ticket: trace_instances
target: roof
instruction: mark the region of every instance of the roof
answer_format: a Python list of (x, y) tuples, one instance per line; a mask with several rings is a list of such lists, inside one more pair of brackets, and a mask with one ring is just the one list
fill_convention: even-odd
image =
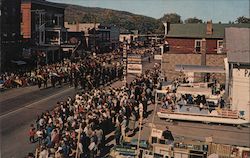
[(29, 2), (36, 4), (44, 5), (52, 7), (60, 8), (65, 9), (66, 7), (66, 5), (59, 3), (50, 2), (45, 0), (22, 0), (22, 3), (31, 3)]
[(170, 24), (169, 33), (168, 31), (167, 37), (175, 37), (194, 38), (224, 38), (225, 30), (225, 28), (231, 27), (250, 28), (250, 25), (248, 24), (212, 24), (213, 32), (213, 34), (212, 35), (208, 35), (206, 34), (207, 24), (205, 23), (198, 23), (194, 24)]
[(225, 33), (226, 48), (227, 52), (228, 60), (229, 62), (242, 63), (250, 63), (250, 44), (249, 46), (250, 40), (250, 28), (226, 28)]
[(224, 67), (214, 66), (209, 66), (193, 65), (176, 65), (175, 67), (175, 71), (191, 72), (197, 72), (212, 73), (225, 73), (225, 71)]

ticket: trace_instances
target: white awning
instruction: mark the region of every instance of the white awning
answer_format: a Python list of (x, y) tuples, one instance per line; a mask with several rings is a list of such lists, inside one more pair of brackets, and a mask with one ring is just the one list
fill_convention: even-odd
[(202, 88), (186, 87), (178, 87), (177, 89), (177, 93), (180, 94), (187, 94), (200, 95), (211, 96), (212, 94), (212, 90), (209, 88)]
[(176, 65), (175, 67), (175, 71), (190, 72), (194, 72), (209, 73), (225, 73), (225, 71), (224, 67), (214, 66), (209, 66), (193, 65)]

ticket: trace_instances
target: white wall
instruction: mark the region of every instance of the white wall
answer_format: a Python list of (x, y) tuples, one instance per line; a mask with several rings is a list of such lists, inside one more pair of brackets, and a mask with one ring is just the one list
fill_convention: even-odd
[(246, 69), (239, 69), (235, 68), (233, 69), (232, 80), (233, 80), (232, 83), (232, 109), (241, 111), (245, 111), (246, 120), (247, 118), (249, 121), (250, 106), (250, 68)]

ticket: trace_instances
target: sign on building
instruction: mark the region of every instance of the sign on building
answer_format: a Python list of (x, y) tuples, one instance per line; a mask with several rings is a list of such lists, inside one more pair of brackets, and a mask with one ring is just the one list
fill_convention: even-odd
[(233, 69), (232, 82), (232, 106), (233, 110), (238, 110), (242, 116), (243, 117), (248, 120), (249, 120), (250, 102), (250, 68), (240, 69), (235, 68), (237, 69)]
[(142, 62), (141, 55), (137, 55), (132, 54), (128, 55), (127, 60), (128, 64), (127, 65), (127, 73), (131, 73), (140, 74), (142, 73)]

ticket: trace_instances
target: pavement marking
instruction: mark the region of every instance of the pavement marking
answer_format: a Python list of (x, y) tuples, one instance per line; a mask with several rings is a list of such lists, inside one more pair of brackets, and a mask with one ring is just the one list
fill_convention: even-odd
[(38, 101), (34, 102), (30, 104), (15, 110), (9, 112), (0, 116), (0, 120), (1, 119), (7, 116), (8, 115), (15, 113), (23, 109), (33, 106), (35, 104), (48, 100), (59, 95), (67, 92), (73, 89), (73, 87), (72, 87), (68, 89), (67, 89), (55, 94), (48, 97), (42, 99)]

